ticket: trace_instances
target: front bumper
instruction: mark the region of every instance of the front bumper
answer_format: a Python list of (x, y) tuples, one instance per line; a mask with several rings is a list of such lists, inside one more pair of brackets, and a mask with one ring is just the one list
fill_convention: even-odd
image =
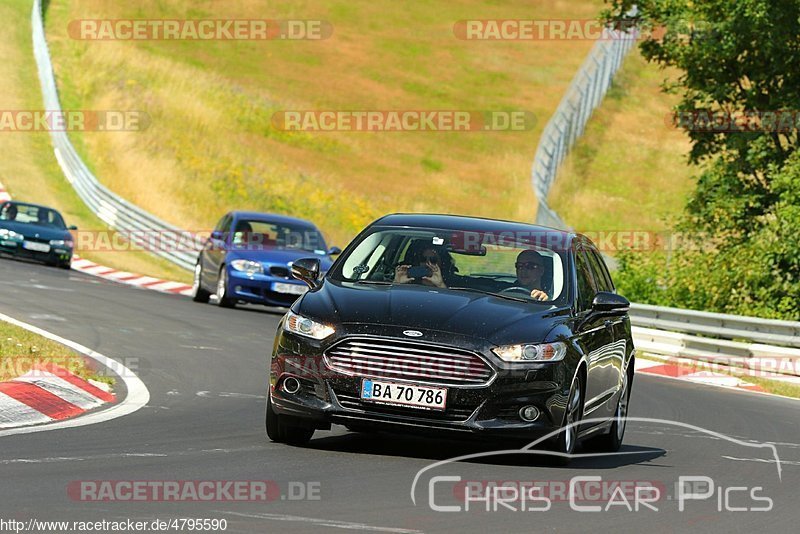
[(33, 251), (23, 248), (22, 243), (17, 241), (8, 240), (0, 241), (0, 254), (5, 254), (20, 258), (29, 259), (50, 264), (61, 263), (67, 263), (71, 261), (73, 254), (71, 249), (64, 247), (52, 247), (49, 252), (43, 252)]
[[(530, 440), (550, 433), (561, 427), (572, 378), (567, 361), (550, 364), (540, 364), (523, 369), (510, 367), (486, 350), (478, 352), (496, 372), (494, 378), (485, 385), (439, 385), (448, 388), (446, 410), (438, 411), (364, 401), (360, 397), (363, 376), (348, 374), (329, 368), (322, 354), (332, 343), (321, 344), (280, 330), (277, 336), (270, 374), (270, 391), (273, 409), (278, 413), (303, 418), (318, 428), (327, 428), (331, 423), (342, 424), (355, 429), (371, 428), (412, 433), (457, 433), (479, 437), (501, 437)], [(519, 415), (520, 408), (532, 405), (539, 409), (540, 415), (534, 422), (526, 422)], [(295, 394), (285, 391), (281, 385), (289, 375), (299, 379), (301, 387)], [(386, 330), (386, 327), (356, 326), (359, 338), (372, 330)], [(372, 376), (373, 378), (419, 385), (415, 381), (386, 377)], [(465, 340), (451, 339), (453, 346), (464, 347)], [(336, 343), (343, 338), (339, 334)], [(384, 335), (377, 339), (387, 339)]]
[(229, 269), (228, 274), (229, 283), (228, 294), (236, 299), (251, 303), (274, 306), (287, 307), (294, 303), (301, 294), (276, 291), (276, 284), (304, 289), (308, 289), (305, 284), (296, 280), (261, 274), (250, 275), (234, 269)]

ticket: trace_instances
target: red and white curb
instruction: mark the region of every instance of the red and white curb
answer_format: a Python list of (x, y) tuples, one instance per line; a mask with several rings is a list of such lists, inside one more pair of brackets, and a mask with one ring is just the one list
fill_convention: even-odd
[(150, 398), (148, 389), (135, 373), (121, 363), (73, 341), (0, 313), (0, 320), (14, 325), (63, 345), (84, 356), (98, 366), (110, 370), (116, 375), (118, 385), (124, 385), (125, 396), (119, 400), (101, 384), (88, 382), (57, 366), (46, 364), (35, 366), (28, 374), (0, 384), (0, 437), (84, 426), (101, 423), (131, 414), (146, 406)]
[(51, 364), (36, 364), (27, 374), (5, 382), (0, 382), (0, 429), (47, 423), (72, 418), (108, 403), (113, 403), (116, 399), (115, 395), (104, 388), (102, 384), (95, 384), (85, 380), (62, 368)]
[(695, 383), (761, 392), (765, 390), (757, 385), (749, 383), (742, 379), (731, 375), (704, 370), (699, 370), (694, 367), (674, 362), (661, 362), (637, 358), (635, 362), (635, 371), (638, 373), (679, 379)]
[(188, 296), (193, 296), (193, 290), (192, 286), (183, 283), (165, 280), (118, 270), (97, 264), (91, 261), (75, 255), (73, 258), (72, 269), (82, 273), (105, 279), (110, 281), (164, 293), (177, 294)]
[[(74, 254), (72, 265), (72, 269), (79, 272), (111, 281), (144, 289), (152, 290), (164, 293), (193, 296), (193, 287), (183, 283), (165, 280), (133, 273), (118, 270), (98, 264)], [(13, 199), (0, 182), (0, 202), (9, 201)]]

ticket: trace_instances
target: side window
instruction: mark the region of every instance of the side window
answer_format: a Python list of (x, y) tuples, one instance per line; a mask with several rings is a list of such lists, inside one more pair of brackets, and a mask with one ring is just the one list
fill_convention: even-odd
[(578, 294), (577, 299), (578, 313), (590, 309), (592, 301), (597, 291), (592, 275), (591, 268), (586, 252), (581, 248), (574, 250), (575, 263), (576, 267), (577, 287)]
[(594, 277), (599, 291), (603, 291), (614, 292), (614, 286), (604, 261), (597, 250), (593, 248), (586, 252), (589, 255), (593, 270)]

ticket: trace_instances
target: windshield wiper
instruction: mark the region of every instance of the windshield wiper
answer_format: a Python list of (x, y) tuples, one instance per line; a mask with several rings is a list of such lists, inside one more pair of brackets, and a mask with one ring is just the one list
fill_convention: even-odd
[(356, 284), (378, 285), (392, 285), (392, 282), (381, 281), (375, 280), (356, 280), (352, 282)]
[(496, 297), (507, 299), (520, 302), (528, 303), (533, 302), (530, 300), (513, 296), (495, 293), (489, 291), (477, 289), (466, 287), (449, 287), (446, 289), (464, 291), (469, 291), (483, 294)]

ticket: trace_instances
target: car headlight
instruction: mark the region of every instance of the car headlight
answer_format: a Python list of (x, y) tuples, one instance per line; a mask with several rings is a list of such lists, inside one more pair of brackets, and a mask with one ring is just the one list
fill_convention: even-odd
[(0, 229), (0, 238), (7, 239), (12, 239), (20, 237), (21, 238), (22, 236), (13, 231), (6, 229)]
[(551, 362), (563, 360), (566, 354), (566, 344), (562, 342), (553, 342), (555, 343), (533, 344), (524, 344), (503, 346), (492, 349), (495, 354), (503, 360), (509, 362)]
[(289, 311), (287, 314), (284, 324), (285, 330), (299, 335), (312, 338), (317, 340), (321, 340), (327, 338), (335, 332), (334, 328), (312, 320)]
[(239, 271), (244, 272), (249, 275), (258, 274), (263, 274), (264, 272), (263, 266), (261, 263), (250, 260), (238, 259), (232, 261), (230, 265), (236, 270)]
[(57, 246), (64, 247), (73, 248), (74, 244), (75, 243), (71, 240), (52, 240), (48, 243), (52, 246)]

